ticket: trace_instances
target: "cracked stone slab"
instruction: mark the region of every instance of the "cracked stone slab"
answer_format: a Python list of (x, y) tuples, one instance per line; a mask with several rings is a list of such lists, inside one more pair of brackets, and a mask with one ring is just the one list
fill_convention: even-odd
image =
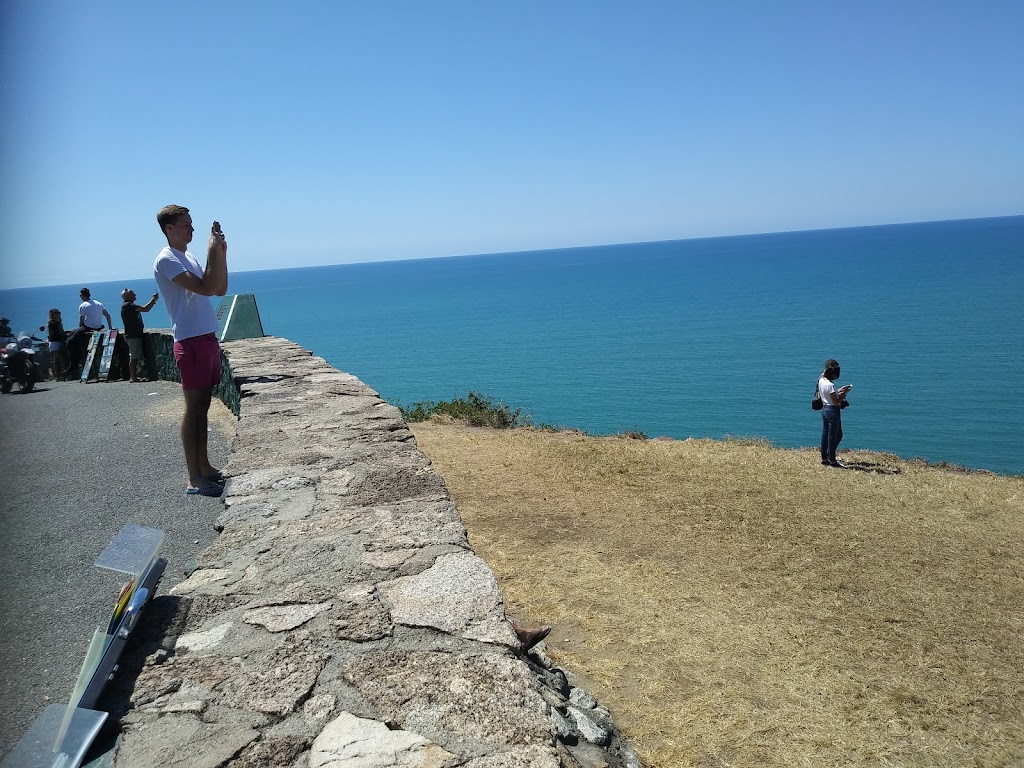
[(216, 646), (221, 643), (234, 624), (229, 621), (204, 631), (189, 632), (178, 637), (175, 646), (176, 650), (187, 650), (193, 652), (200, 652)]
[[(310, 413), (320, 419), (328, 419), (340, 416), (350, 416), (360, 414), (371, 414), (382, 405), (378, 397), (367, 395), (353, 395), (326, 393), (318, 392), (317, 409)], [(394, 412), (388, 411), (390, 417), (394, 417)]]
[(381, 456), (373, 461), (361, 461), (350, 466), (345, 474), (328, 472), (322, 477), (321, 488), (322, 493), (337, 495), (339, 504), (362, 506), (396, 503), (413, 499), (434, 499), (447, 498), (447, 490), (441, 477), (431, 466), (424, 455), (406, 443), (399, 443), (406, 449), (400, 453)]
[(244, 724), (224, 722), (208, 723), (191, 714), (166, 714), (147, 723), (145, 728), (131, 729), (125, 733), (115, 759), (115, 768), (165, 768), (169, 766), (187, 766), (191, 768), (218, 768), (256, 739), (259, 735), (258, 731)]
[(214, 528), (219, 532), (232, 523), (253, 523), (265, 521), (275, 516), (278, 510), (274, 505), (264, 498), (249, 499), (242, 503), (225, 504), (224, 509), (214, 523)]
[[(358, 567), (362, 550), (352, 532), (349, 518), (343, 517), (335, 520), (323, 516), (312, 519), (288, 521), (257, 526), (230, 527), (211, 545), (196, 557), (200, 569), (227, 568), (240, 573), (231, 585), (233, 591), (261, 591), (269, 584), (300, 580), (315, 574), (329, 574)], [(213, 592), (212, 586), (202, 591)], [(279, 572), (279, 576), (269, 576), (274, 572)]]
[(471, 639), (515, 647), (518, 641), (509, 623), (505, 620), (502, 597), (492, 571), (479, 557), (468, 552), (445, 555), (437, 558), (432, 567), (415, 576), (402, 577), (380, 585), (380, 589), (391, 606), (391, 617), (394, 622), (409, 626), (430, 627)]
[[(289, 596), (283, 588), (287, 585), (313, 578), (321, 584), (342, 584), (363, 582), (373, 574), (375, 570), (361, 562), (362, 548), (359, 540), (347, 526), (333, 531), (331, 525), (292, 522), (276, 529), (232, 552), (224, 551), (217, 553), (219, 557), (234, 558), (233, 567), (245, 569), (230, 587), (232, 592), (258, 593), (263, 597), (274, 596), (271, 602), (279, 604), (290, 602), (324, 602), (327, 597), (303, 598)], [(215, 587), (208, 587), (205, 592), (213, 591)]]
[(362, 557), (362, 561), (366, 564), (382, 570), (389, 570), (397, 568), (403, 564), (417, 553), (418, 549), (401, 549), (381, 552), (365, 552)]
[(258, 526), (293, 520), (300, 520), (308, 517), (313, 513), (317, 498), (315, 487), (303, 484), (293, 488), (287, 487), (287, 483), (296, 481), (296, 477), (285, 477), (271, 489), (255, 495), (240, 496), (236, 495), (225, 499), (225, 509), (214, 525), (222, 530), (230, 523), (241, 524), (249, 523)]
[(196, 593), (212, 585), (220, 587), (225, 587), (239, 578), (241, 574), (232, 569), (222, 568), (207, 568), (194, 571), (187, 579), (172, 587), (168, 593), (172, 595), (186, 595)]
[(334, 710), (337, 704), (337, 697), (331, 694), (318, 694), (310, 697), (303, 705), (303, 717), (307, 723), (318, 728), (322, 728)]
[(316, 616), (332, 607), (331, 601), (315, 604), (294, 604), (262, 607), (249, 610), (243, 616), (243, 621), (249, 624), (263, 626), (269, 631), (275, 633), (293, 629), (306, 623)]
[(387, 608), (383, 605), (377, 592), (371, 585), (352, 585), (342, 590), (338, 596), (339, 608), (331, 622), (331, 631), (334, 638), (359, 642), (365, 642), (391, 636), (394, 626)]
[(463, 762), (460, 757), (447, 751), (417, 733), (403, 730), (390, 730), (384, 723), (357, 717), (347, 712), (343, 712), (327, 725), (313, 743), (309, 757), (310, 768), (447, 768)]
[(296, 736), (268, 737), (264, 735), (261, 739), (250, 744), (235, 758), (226, 764), (223, 768), (267, 768), (271, 766), (291, 766), (299, 755), (308, 745), (308, 740)]
[(525, 748), (477, 758), (468, 761), (463, 768), (561, 768), (561, 764), (554, 749), (549, 747), (538, 747)]
[(468, 548), (468, 539), (465, 528), (454, 504), (448, 498), (434, 501), (419, 501), (390, 506), (373, 507), (371, 511), (374, 521), (363, 532), (366, 538), (366, 551), (383, 551), (406, 550), (445, 544)]
[(392, 651), (368, 651), (345, 664), (344, 675), (371, 702), (389, 723), (395, 723), (451, 748), (457, 743), (468, 753), (478, 755), (530, 746), (551, 746), (552, 726), (546, 715), (547, 706), (537, 690), (537, 684), (522, 660), (501, 654), (469, 655), (435, 652), (406, 652)]
[(232, 594), (228, 595), (213, 595), (201, 594), (183, 599), (188, 603), (184, 623), (180, 632), (204, 630), (223, 622), (227, 616), (237, 608), (247, 605), (253, 599), (251, 595)]
[(171, 657), (163, 664), (145, 666), (137, 677), (132, 697), (133, 706), (140, 707), (161, 701), (180, 690), (188, 690), (191, 698), (209, 698), (210, 694), (222, 683), (236, 673), (241, 666), (239, 661), (218, 656), (195, 656), (187, 654), (178, 654)]
[(259, 597), (253, 601), (252, 608), (263, 607), (305, 603), (323, 603), (329, 601), (338, 594), (339, 587), (336, 582), (315, 581), (304, 579), (279, 585), (274, 584), (267, 584)]
[(285, 715), (295, 711), (312, 689), (322, 669), (330, 659), (330, 655), (317, 640), (308, 634), (295, 633), (287, 636), (284, 643), (272, 652), (265, 654), (254, 654), (244, 661), (242, 672), (224, 681), (220, 689), (251, 711), (277, 715)]
[[(297, 466), (306, 469), (311, 468), (316, 471), (330, 466), (335, 459), (335, 452), (322, 445), (303, 445), (291, 440), (262, 440), (258, 438), (250, 440), (247, 435), (237, 440), (231, 456), (232, 466), (244, 470), (252, 470), (264, 467), (271, 462), (276, 464)], [(278, 435), (285, 434), (278, 431)]]
[(279, 482), (292, 487), (314, 486), (317, 478), (305, 474), (309, 470), (303, 467), (279, 466), (266, 469), (259, 469), (251, 470), (242, 475), (230, 477), (225, 487), (225, 496), (246, 496), (274, 489)]

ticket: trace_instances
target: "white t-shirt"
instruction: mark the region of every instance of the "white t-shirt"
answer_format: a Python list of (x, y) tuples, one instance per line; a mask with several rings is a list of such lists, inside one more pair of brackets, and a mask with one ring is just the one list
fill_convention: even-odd
[(85, 325), (93, 329), (97, 329), (104, 325), (104, 319), (103, 314), (105, 305), (95, 300), (90, 299), (85, 301), (80, 305), (79, 310), (80, 318), (84, 316)]
[(187, 271), (202, 279), (204, 271), (192, 254), (174, 249), (168, 246), (162, 249), (154, 263), (154, 277), (172, 323), (173, 339), (177, 341), (216, 332), (220, 326), (215, 311), (208, 297), (193, 292), (173, 282), (175, 277)]
[(824, 405), (833, 405), (833, 397), (835, 394), (835, 386), (833, 382), (824, 376), (820, 376), (818, 383), (818, 388), (821, 399)]

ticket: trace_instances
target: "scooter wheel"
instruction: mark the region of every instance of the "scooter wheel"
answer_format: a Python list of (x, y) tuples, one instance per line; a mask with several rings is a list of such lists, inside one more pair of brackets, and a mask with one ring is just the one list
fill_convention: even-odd
[(34, 387), (36, 379), (36, 372), (34, 366), (29, 365), (25, 373), (23, 379), (18, 382), (19, 386), (19, 390), (22, 394), (30, 392)]

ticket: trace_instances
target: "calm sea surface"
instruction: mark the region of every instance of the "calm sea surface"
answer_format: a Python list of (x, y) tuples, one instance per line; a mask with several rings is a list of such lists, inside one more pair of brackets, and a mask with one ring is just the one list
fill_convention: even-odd
[[(844, 418), (844, 447), (878, 450), (1024, 475), (1024, 363), (1024, 216), (1005, 218), (581, 248), (495, 255), (232, 273), (231, 292), (256, 294), (266, 333), (290, 338), (365, 381), (391, 402), (446, 399), (473, 389), (527, 410), (536, 422), (576, 427), (599, 434), (639, 429), (651, 436), (761, 436), (781, 446), (817, 445), (821, 419), (808, 405), (824, 359), (835, 356), (842, 365), (841, 383), (855, 384)], [(42, 324), (51, 305), (61, 308), (68, 326), (77, 324), (78, 285), (0, 291), (0, 310), (18, 331)], [(120, 288), (131, 285), (143, 299), (156, 289), (152, 280), (91, 284), (93, 296), (106, 304), (119, 327)], [(149, 327), (169, 326), (162, 302), (145, 318)], [(244, 265), (244, 255), (232, 253), (232, 265)]]

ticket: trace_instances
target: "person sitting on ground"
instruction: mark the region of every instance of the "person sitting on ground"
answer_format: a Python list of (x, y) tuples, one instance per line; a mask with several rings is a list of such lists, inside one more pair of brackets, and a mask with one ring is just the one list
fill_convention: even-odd
[(141, 313), (150, 311), (158, 300), (158, 293), (154, 293), (150, 301), (146, 304), (141, 306), (135, 303), (137, 294), (131, 289), (126, 287), (121, 293), (123, 304), (121, 310), (121, 315), (125, 331), (125, 337), (129, 350), (129, 366), (130, 382), (140, 382), (137, 373), (138, 360), (143, 359), (144, 324), (141, 317)]
[(49, 351), (52, 358), (52, 369), (54, 373), (54, 378), (60, 380), (64, 378), (63, 373), (67, 367), (67, 356), (65, 351), (66, 333), (63, 327), (61, 314), (58, 308), (52, 308), (49, 312), (49, 316), (47, 324), (47, 337), (49, 344)]

